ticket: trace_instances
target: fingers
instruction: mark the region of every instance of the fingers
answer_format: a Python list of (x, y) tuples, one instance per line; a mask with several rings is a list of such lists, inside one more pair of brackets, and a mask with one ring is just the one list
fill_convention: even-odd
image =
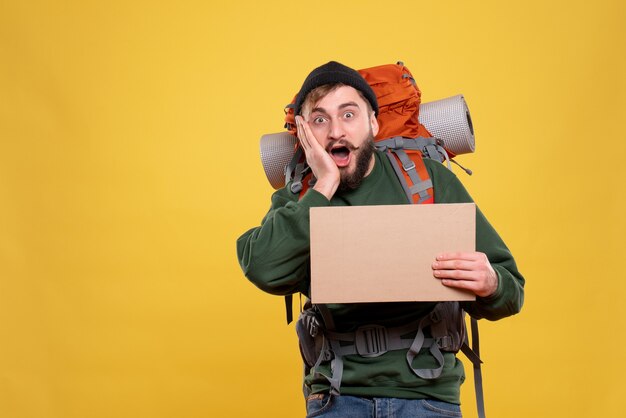
[(453, 259), (440, 261), (440, 260), (433, 262), (432, 267), (435, 270), (447, 271), (448, 270), (462, 270), (460, 271), (474, 270), (477, 268), (478, 260), (473, 260)]
[(306, 134), (302, 125), (302, 117), (300, 116), (295, 116), (295, 119), (297, 131), (297, 136), (302, 146), (306, 149), (307, 144), (306, 137), (305, 139)]
[(491, 266), (485, 254), (483, 253), (473, 252), (475, 253), (446, 253), (438, 255), (432, 264), (433, 274), (439, 278), (451, 278), (463, 280), (479, 280), (482, 273), (487, 272), (491, 270)]
[(444, 286), (451, 287), (458, 289), (468, 290), (475, 294), (477, 294), (478, 289), (475, 282), (471, 281), (462, 281), (450, 279), (442, 279), (441, 282)]
[(296, 119), (297, 131), (298, 137), (305, 151), (309, 149), (313, 146), (311, 140), (313, 136), (308, 125), (301, 116), (296, 116), (295, 121)]
[(321, 193), (330, 200), (336, 191), (340, 182), (340, 174), (339, 169), (330, 155), (323, 147), (314, 135), (309, 125), (301, 116), (297, 116), (296, 120), (299, 142), (305, 154), (306, 160), (314, 175), (317, 180), (312, 188)]
[(453, 252), (451, 253), (441, 253), (436, 256), (436, 260), (439, 261), (458, 260), (477, 261), (481, 260), (488, 261), (486, 255), (480, 252)]
[(464, 270), (456, 269), (442, 269), (439, 267), (433, 270), (433, 275), (438, 278), (447, 278), (459, 280), (465, 280), (474, 281), (480, 279), (481, 271), (479, 270), (472, 270), (468, 269)]
[(476, 276), (471, 273), (487, 270), (491, 267), (488, 259), (484, 253), (476, 252), (459, 252), (457, 253), (443, 253), (438, 255), (432, 265), (433, 270), (441, 277), (452, 277), (464, 279), (471, 279)]
[(486, 255), (479, 252), (460, 252), (458, 253), (446, 253), (440, 254), (436, 257), (436, 261), (432, 263), (433, 276), (441, 280), (444, 285), (451, 287), (470, 290), (475, 294), (483, 297), (491, 295), (496, 291), (498, 284), (498, 278)]
[(480, 297), (488, 297), (496, 292), (498, 285), (498, 280), (497, 276), (493, 270), (480, 272), (466, 272), (455, 270), (451, 270), (449, 271), (435, 271), (434, 275), (438, 280), (439, 278), (444, 286), (460, 289), (468, 290)]

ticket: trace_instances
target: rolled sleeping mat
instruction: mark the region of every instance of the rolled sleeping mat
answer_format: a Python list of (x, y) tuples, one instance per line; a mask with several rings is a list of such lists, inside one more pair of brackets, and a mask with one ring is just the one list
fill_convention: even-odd
[(475, 140), (473, 127), (468, 107), (462, 94), (451, 97), (423, 104), (420, 105), (419, 118), (420, 122), (424, 125), (433, 136), (442, 140), (446, 149), (457, 155), (475, 152)]
[[(456, 155), (474, 152), (475, 146), (474, 132), (469, 110), (462, 95), (451, 97), (427, 103), (420, 104), (419, 120), (433, 136), (443, 141), (444, 147)], [(260, 151), (262, 164), (267, 177), (274, 190), (285, 186), (285, 168), (291, 161), (296, 150), (297, 138), (287, 131), (278, 133), (262, 135), (260, 142)]]
[(266, 175), (270, 183), (274, 189), (279, 189), (285, 186), (285, 167), (289, 164), (295, 153), (297, 141), (297, 137), (285, 131), (280, 133), (268, 134), (262, 136), (260, 142), (260, 151), (262, 164)]

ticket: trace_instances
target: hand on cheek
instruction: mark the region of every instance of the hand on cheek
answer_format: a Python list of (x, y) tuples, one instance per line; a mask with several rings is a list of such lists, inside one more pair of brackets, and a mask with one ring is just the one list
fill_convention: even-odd
[(300, 116), (296, 116), (296, 123), (298, 131), (298, 138), (305, 154), (306, 160), (317, 180), (313, 189), (323, 194), (330, 200), (338, 188), (340, 180), (340, 173), (338, 168), (332, 158), (320, 144), (312, 132), (308, 123)]

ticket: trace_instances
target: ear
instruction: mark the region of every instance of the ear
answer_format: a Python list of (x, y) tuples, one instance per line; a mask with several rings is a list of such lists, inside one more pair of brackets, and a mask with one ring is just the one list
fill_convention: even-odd
[(372, 130), (373, 135), (375, 138), (378, 133), (379, 129), (379, 125), (374, 111), (372, 111), (370, 117), (370, 122)]

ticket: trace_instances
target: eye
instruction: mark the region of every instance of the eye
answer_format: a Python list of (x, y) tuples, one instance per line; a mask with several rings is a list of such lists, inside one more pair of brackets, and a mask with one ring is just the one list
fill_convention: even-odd
[(314, 118), (313, 121), (315, 124), (321, 124), (325, 122), (325, 118), (321, 116), (318, 116)]
[(348, 113), (347, 111), (344, 115), (345, 118), (352, 118), (354, 117), (354, 113), (350, 111)]

